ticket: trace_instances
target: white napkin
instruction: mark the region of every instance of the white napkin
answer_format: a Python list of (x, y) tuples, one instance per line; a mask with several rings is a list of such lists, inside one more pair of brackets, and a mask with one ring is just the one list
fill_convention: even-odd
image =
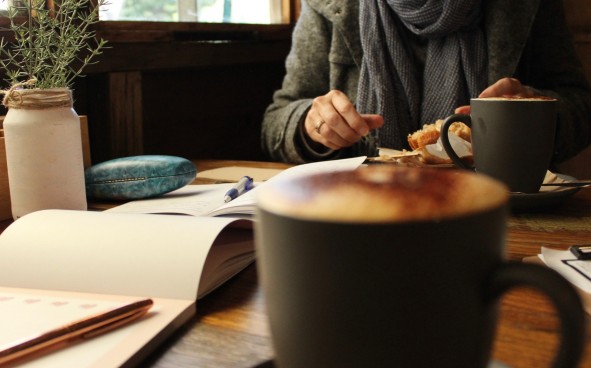
[[(471, 156), (472, 152), (471, 143), (459, 137), (455, 134), (448, 134), (450, 144), (458, 156), (461, 157)], [(425, 148), (429, 154), (439, 157), (443, 159), (450, 159), (446, 152), (441, 141), (441, 137), (440, 136), (436, 143), (425, 146)]]

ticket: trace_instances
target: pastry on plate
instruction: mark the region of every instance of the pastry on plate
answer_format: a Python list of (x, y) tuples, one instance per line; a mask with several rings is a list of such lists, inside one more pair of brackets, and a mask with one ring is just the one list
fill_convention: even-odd
[[(408, 135), (407, 139), (410, 147), (414, 150), (424, 147), (430, 144), (435, 144), (440, 136), (440, 132), (443, 121), (441, 119), (431, 124), (425, 124), (422, 129)], [(453, 122), (449, 128), (449, 132), (454, 134), (468, 142), (471, 142), (471, 128), (461, 122)]]
[[(379, 161), (392, 162), (413, 166), (436, 165), (441, 165), (448, 166), (453, 165), (453, 163), (443, 148), (440, 138), (440, 131), (443, 121), (438, 119), (435, 123), (429, 124), (425, 124), (422, 129), (408, 135), (408, 143), (413, 151), (400, 151), (384, 148), (379, 148)], [(449, 137), (450, 143), (460, 158), (469, 165), (473, 164), (471, 144), (471, 128), (461, 122), (455, 122), (451, 124), (449, 131)]]

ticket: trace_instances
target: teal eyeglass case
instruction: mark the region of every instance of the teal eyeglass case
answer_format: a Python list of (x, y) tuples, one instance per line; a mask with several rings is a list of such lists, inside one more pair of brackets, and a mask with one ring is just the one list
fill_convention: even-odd
[(85, 170), (86, 193), (88, 198), (112, 200), (127, 200), (147, 198), (160, 195), (182, 187), (192, 182), (196, 178), (197, 169), (191, 161), (181, 157), (161, 155), (143, 155), (119, 158), (107, 161), (91, 166)]

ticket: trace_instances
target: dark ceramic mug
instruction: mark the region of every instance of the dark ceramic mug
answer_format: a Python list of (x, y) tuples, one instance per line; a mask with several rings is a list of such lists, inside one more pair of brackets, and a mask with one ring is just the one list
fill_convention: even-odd
[(543, 181), (550, 164), (553, 152), (557, 118), (557, 100), (544, 97), (537, 98), (475, 98), (471, 100), (471, 115), (456, 114), (446, 118), (441, 128), (441, 138), (443, 146), (448, 155), (458, 167), (474, 170), (459, 158), (449, 142), (448, 132), (450, 125), (454, 122), (460, 121), (471, 127), (471, 139), (475, 171), (486, 174), (503, 182), (514, 192), (537, 193)]
[(545, 292), (554, 303), (562, 320), (562, 339), (555, 366), (574, 367), (580, 358), (584, 341), (584, 314), (579, 297), (571, 285), (551, 269), (531, 264), (505, 262), (504, 255), (508, 191), (504, 185), (483, 175), (457, 170), (370, 167), (352, 171), (315, 175), (270, 183), (258, 192), (258, 208), (255, 232), (258, 268), (263, 288), (278, 367), (404, 367), (475, 368), (488, 366), (497, 318), (498, 302), (503, 293), (516, 286), (531, 286)]

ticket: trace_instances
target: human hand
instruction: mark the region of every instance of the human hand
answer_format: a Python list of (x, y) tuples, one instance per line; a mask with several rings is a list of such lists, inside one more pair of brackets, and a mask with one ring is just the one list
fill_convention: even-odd
[[(518, 80), (514, 78), (502, 78), (495, 83), (484, 90), (479, 96), (479, 98), (498, 97), (531, 97), (535, 96), (534, 90), (530, 87), (524, 85)], [(455, 114), (470, 114), (470, 106), (461, 106), (455, 109)]]
[(306, 132), (312, 140), (330, 148), (336, 150), (351, 146), (372, 130), (381, 127), (384, 122), (382, 116), (374, 114), (359, 114), (349, 99), (343, 92), (337, 90), (333, 90), (325, 95), (315, 98), (304, 122)]

